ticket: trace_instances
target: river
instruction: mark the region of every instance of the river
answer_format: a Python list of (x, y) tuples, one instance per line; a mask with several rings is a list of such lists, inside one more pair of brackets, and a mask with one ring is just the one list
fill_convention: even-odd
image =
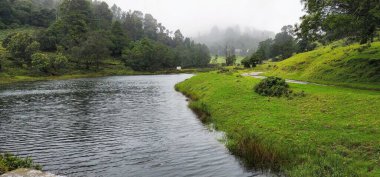
[(198, 120), (196, 116), (187, 106), (186, 97), (174, 90), (174, 85), (192, 76), (187, 74), (180, 75), (130, 76), (109, 77), (25, 83), (1, 86), (0, 91), (0, 152), (11, 152), (24, 157), (30, 156), (47, 171), (61, 175), (77, 177), (86, 176), (122, 177), (127, 176), (147, 177), (166, 176), (216, 176), (221, 177), (262, 176), (261, 173), (245, 169), (239, 160), (230, 154), (223, 144), (218, 141), (217, 133), (211, 131)]

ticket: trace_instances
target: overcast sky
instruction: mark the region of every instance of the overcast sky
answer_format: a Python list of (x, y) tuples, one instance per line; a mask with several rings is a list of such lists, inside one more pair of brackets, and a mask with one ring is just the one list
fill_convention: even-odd
[(246, 27), (250, 27), (262, 30), (267, 30), (275, 32), (279, 32), (282, 26), (299, 22), (299, 18), (304, 14), (300, 0), (104, 0), (111, 6), (115, 3), (124, 10), (139, 10), (143, 12), (152, 14), (158, 21), (171, 30), (180, 29), (185, 35), (194, 37), (201, 33), (208, 31), (215, 25), (221, 27), (240, 25), (242, 28)]

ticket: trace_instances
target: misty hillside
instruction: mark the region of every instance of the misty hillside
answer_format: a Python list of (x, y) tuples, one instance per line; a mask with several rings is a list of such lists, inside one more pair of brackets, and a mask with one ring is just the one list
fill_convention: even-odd
[(198, 37), (194, 38), (195, 41), (206, 44), (209, 48), (212, 55), (218, 55), (223, 56), (225, 52), (226, 46), (230, 50), (235, 48), (236, 55), (240, 55), (245, 56), (250, 54), (254, 52), (258, 47), (259, 42), (263, 41), (269, 38), (273, 38), (275, 34), (274, 32), (254, 29), (255, 28), (246, 28), (242, 30), (240, 26), (230, 27), (223, 29), (215, 26), (208, 32), (204, 34), (199, 34)]

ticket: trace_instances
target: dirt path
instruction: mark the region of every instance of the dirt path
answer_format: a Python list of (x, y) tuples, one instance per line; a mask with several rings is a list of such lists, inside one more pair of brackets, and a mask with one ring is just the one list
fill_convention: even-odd
[[(267, 78), (266, 76), (262, 76), (262, 74), (265, 72), (253, 72), (251, 73), (246, 73), (242, 74), (242, 76), (249, 77), (253, 77), (259, 79), (263, 79)], [(321, 84), (314, 83), (302, 81), (287, 79), (286, 78), (286, 82), (289, 83), (301, 84), (305, 85), (308, 84), (319, 85), (323, 85)]]

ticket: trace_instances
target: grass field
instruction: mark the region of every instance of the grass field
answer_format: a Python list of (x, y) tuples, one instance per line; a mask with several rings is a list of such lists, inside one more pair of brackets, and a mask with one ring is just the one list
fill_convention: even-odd
[(353, 87), (379, 89), (380, 91), (380, 42), (375, 42), (370, 46), (356, 44), (345, 46), (338, 42), (309, 52), (298, 54), (290, 58), (280, 62), (271, 62), (257, 67), (256, 70), (266, 71), (265, 75), (269, 76), (273, 75), (291, 79), (302, 80), (326, 84), (340, 85)]
[[(211, 64), (225, 64), (226, 62), (226, 58), (223, 56), (219, 56), (215, 61), (215, 56), (212, 56), (211, 59)], [(246, 57), (242, 56), (237, 56), (236, 59), (236, 64), (241, 64), (241, 61)]]
[(289, 176), (370, 176), (380, 176), (380, 92), (327, 86), (291, 84), (291, 88), (296, 92), (304, 91), (306, 96), (292, 99), (282, 98), (270, 98), (261, 96), (253, 92), (253, 87), (259, 80), (234, 74), (205, 73), (196, 76), (177, 85), (176, 89), (192, 98), (190, 105), (196, 112), (211, 116), (207, 120), (213, 123), (216, 129), (225, 132), (228, 138), (227, 143), (228, 148), (235, 154), (243, 157), (248, 163), (260, 168), (270, 168)]

